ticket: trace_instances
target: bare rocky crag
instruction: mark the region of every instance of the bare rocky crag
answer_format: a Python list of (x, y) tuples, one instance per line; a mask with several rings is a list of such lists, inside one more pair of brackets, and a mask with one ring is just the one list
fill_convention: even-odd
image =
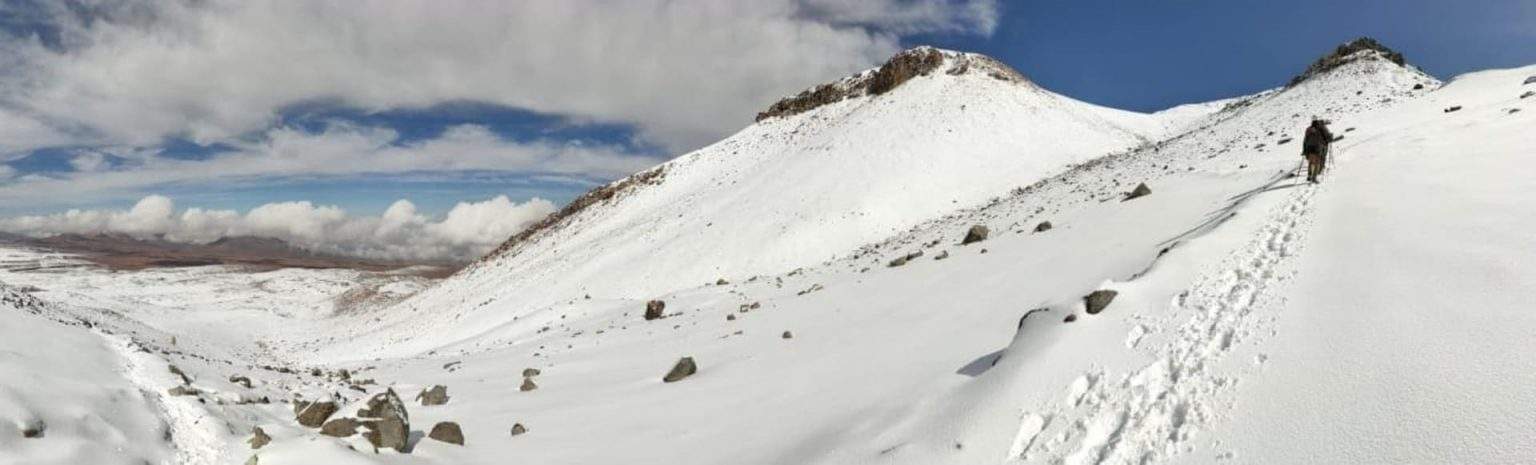
[(1301, 74), (1295, 77), (1289, 82), (1288, 86), (1294, 86), (1314, 76), (1325, 73), (1360, 58), (1357, 53), (1363, 51), (1376, 51), (1384, 58), (1400, 66), (1406, 66), (1405, 57), (1400, 53), (1391, 49), (1369, 37), (1361, 37), (1339, 46), (1331, 53), (1320, 58), (1312, 64)]
[(834, 82), (820, 85), (779, 101), (757, 115), (756, 121), (798, 114), (829, 104), (852, 98), (880, 95), (896, 88), (913, 78), (930, 74), (946, 64), (946, 57), (951, 66), (944, 72), (949, 75), (962, 75), (973, 71), (986, 73), (996, 79), (1013, 82), (1028, 82), (1021, 74), (1004, 64), (986, 56), (963, 53), (948, 53), (932, 47), (918, 47), (898, 53), (878, 68), (861, 72)]

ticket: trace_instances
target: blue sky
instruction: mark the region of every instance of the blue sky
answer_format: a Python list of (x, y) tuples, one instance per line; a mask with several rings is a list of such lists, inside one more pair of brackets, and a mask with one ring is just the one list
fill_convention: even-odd
[[(777, 97), (874, 64), (899, 48), (922, 44), (985, 53), (1006, 61), (1046, 88), (1083, 100), (1140, 112), (1244, 94), (1279, 85), (1337, 44), (1361, 35), (1374, 36), (1432, 74), (1444, 77), (1471, 70), (1536, 63), (1536, 0), (1440, 1), (1046, 1), (936, 0), (706, 2), (671, 13), (664, 4), (601, 8), (581, 2), (562, 2), (567, 11), (449, 2), (425, 11), (408, 3), (371, 13), (304, 1), (253, 12), (215, 12), (175, 0), (137, 0), (129, 7), (60, 7), (49, 1), (9, 0), (0, 7), (0, 66), (0, 171), (0, 216), (47, 214), (69, 208), (127, 208), (149, 193), (172, 197), (178, 206), (244, 211), (267, 203), (300, 200), (341, 207), (354, 214), (378, 214), (399, 199), (409, 199), (420, 213), (438, 217), (458, 204), (504, 195), (518, 203), (537, 197), (561, 204), (593, 186), (728, 135)], [(221, 24), (236, 45), (199, 42), (209, 24)], [(335, 36), (338, 22), (351, 23), (360, 36)], [(341, 44), (315, 53), (307, 43)]]

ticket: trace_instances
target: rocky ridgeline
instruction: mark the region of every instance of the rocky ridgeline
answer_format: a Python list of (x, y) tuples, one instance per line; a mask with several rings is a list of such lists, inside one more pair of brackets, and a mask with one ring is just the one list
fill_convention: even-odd
[(1389, 48), (1369, 37), (1362, 37), (1339, 46), (1331, 53), (1320, 58), (1312, 64), (1301, 74), (1295, 77), (1289, 82), (1288, 86), (1294, 86), (1314, 76), (1322, 74), (1349, 63), (1368, 56), (1358, 53), (1364, 51), (1374, 51), (1381, 57), (1400, 66), (1405, 66), (1406, 62), (1402, 54)]
[(980, 72), (997, 79), (1010, 82), (1028, 82), (1021, 74), (997, 60), (981, 55), (944, 51), (931, 47), (918, 47), (898, 53), (876, 69), (864, 71), (834, 82), (820, 85), (779, 101), (757, 115), (756, 121), (802, 113), (829, 104), (852, 98), (884, 94), (917, 77), (929, 75), (948, 64), (944, 72), (948, 75), (960, 75), (972, 72)]

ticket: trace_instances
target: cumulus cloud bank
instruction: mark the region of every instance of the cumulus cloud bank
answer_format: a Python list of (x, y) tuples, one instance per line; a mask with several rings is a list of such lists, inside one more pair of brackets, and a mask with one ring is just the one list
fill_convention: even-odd
[(930, 32), (990, 34), (999, 18), (996, 0), (757, 0), (511, 1), (451, 0), (382, 2), (193, 0), (16, 0), (0, 4), (0, 14), (34, 26), (0, 39), (0, 150), (66, 143), (152, 145), (170, 135), (203, 142), (222, 141), (270, 127), (284, 107), (321, 100), (368, 110), (419, 108), (451, 101), (486, 102), (589, 121), (635, 124), (645, 140), (675, 149), (699, 147), (749, 122), (756, 109), (801, 88), (868, 67), (898, 50), (901, 35)]
[(62, 213), (0, 219), (0, 230), (39, 237), (70, 233), (77, 234), (119, 233), (142, 238), (158, 237), (172, 242), (205, 243), (228, 237), (250, 236), (276, 238), (312, 251), (384, 259), (427, 260), (469, 260), (487, 252), (511, 236), (553, 212), (556, 206), (547, 200), (535, 198), (520, 204), (501, 196), (479, 202), (460, 202), (439, 220), (425, 216), (409, 200), (398, 200), (379, 216), (354, 216), (335, 206), (318, 206), (306, 201), (267, 203), (242, 214), (236, 211), (189, 208), (178, 214), (174, 202), (166, 196), (152, 195), (142, 199), (129, 210), (70, 210)]

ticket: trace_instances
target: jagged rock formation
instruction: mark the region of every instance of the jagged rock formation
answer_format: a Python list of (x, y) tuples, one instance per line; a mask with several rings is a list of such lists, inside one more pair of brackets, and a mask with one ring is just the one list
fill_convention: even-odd
[(1027, 82), (1023, 76), (1008, 66), (988, 57), (967, 53), (947, 52), (927, 46), (913, 48), (896, 54), (878, 68), (867, 70), (831, 83), (820, 85), (779, 101), (757, 115), (756, 121), (802, 113), (829, 104), (852, 98), (880, 95), (896, 88), (915, 77), (928, 75), (946, 64), (946, 58), (950, 58), (951, 65), (944, 72), (949, 75), (961, 75), (972, 71), (983, 72), (999, 80), (1014, 82)]
[(1288, 86), (1294, 86), (1314, 76), (1325, 73), (1348, 63), (1363, 58), (1358, 53), (1364, 51), (1375, 51), (1384, 59), (1401, 66), (1407, 66), (1402, 54), (1387, 47), (1369, 37), (1362, 37), (1339, 46), (1331, 53), (1322, 57), (1309, 66), (1303, 73), (1295, 77), (1289, 82)]

